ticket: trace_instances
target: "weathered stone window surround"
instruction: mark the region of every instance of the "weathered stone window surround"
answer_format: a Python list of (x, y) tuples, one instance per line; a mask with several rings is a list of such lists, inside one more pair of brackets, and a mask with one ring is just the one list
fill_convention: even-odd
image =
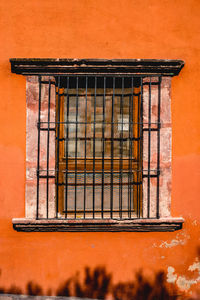
[[(183, 219), (171, 217), (170, 206), (171, 208), (171, 137), (172, 133), (171, 114), (171, 78), (179, 73), (184, 64), (182, 61), (168, 60), (88, 60), (24, 59), (11, 59), (12, 72), (26, 76), (26, 103), (27, 107), (26, 134), (26, 193), (25, 197), (26, 205), (26, 209), (25, 218), (13, 219), (13, 224), (15, 229), (20, 231), (173, 231), (182, 227)], [(102, 72), (102, 68), (106, 73), (129, 74), (135, 75), (148, 74), (153, 75), (152, 81), (157, 80), (156, 76), (162, 75), (161, 92), (161, 105), (160, 109), (161, 115), (160, 144), (160, 186), (159, 219), (154, 218), (148, 219), (145, 209), (145, 194), (146, 188), (144, 188), (144, 205), (143, 218), (139, 219), (125, 220), (77, 220), (55, 219), (55, 182), (50, 180), (49, 185), (49, 218), (53, 218), (46, 220), (36, 220), (36, 190), (37, 180), (36, 175), (37, 163), (36, 159), (37, 155), (37, 136), (38, 104), (39, 90), (38, 75), (42, 75), (42, 80), (49, 80), (49, 75), (54, 80), (53, 74), (57, 73), (65, 75), (69, 72), (79, 74), (88, 72), (95, 73)], [(41, 119), (46, 120), (47, 117), (48, 87), (44, 85), (41, 91), (42, 106), (41, 113)], [(49, 157), (49, 169), (54, 169), (55, 165), (55, 145), (53, 136), (50, 135), (50, 141), (51, 145)], [(147, 102), (148, 100), (148, 90), (144, 88), (143, 93), (143, 122), (148, 122)], [(153, 85), (151, 94), (152, 108), (152, 116), (157, 116), (157, 92)], [(51, 97), (52, 101), (50, 111), (50, 115), (51, 119), (55, 119), (55, 87), (51, 89)], [(143, 139), (143, 169), (147, 164), (147, 139)], [(152, 158), (151, 165), (156, 164), (156, 153), (154, 153), (157, 141), (152, 137)], [(40, 218), (45, 218), (45, 213), (46, 209), (45, 200), (40, 202)], [(41, 164), (45, 169), (46, 161), (46, 153), (42, 151), (40, 160)], [(150, 213), (153, 218), (156, 210), (154, 201), (151, 201)], [(41, 139), (41, 149), (45, 148), (46, 138)], [(40, 184), (40, 190), (41, 196), (45, 191), (45, 185)], [(155, 190), (152, 190), (151, 197), (155, 197)], [(144, 179), (143, 186), (146, 184)]]

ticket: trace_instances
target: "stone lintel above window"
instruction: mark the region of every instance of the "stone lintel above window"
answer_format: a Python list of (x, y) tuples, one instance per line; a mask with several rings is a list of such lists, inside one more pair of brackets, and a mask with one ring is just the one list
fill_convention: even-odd
[(58, 59), (54, 58), (44, 59), (35, 58), (31, 59), (26, 58), (10, 58), (11, 66), (11, 70), (13, 73), (25, 75), (39, 75), (37, 74), (46, 75), (50, 75), (55, 74), (59, 75), (66, 74), (72, 74), (76, 75), (81, 74), (86, 74), (96, 75), (100, 74), (113, 75), (131, 75), (143, 74), (169, 76), (175, 76), (179, 74), (184, 65), (184, 61), (180, 60), (158, 59)]

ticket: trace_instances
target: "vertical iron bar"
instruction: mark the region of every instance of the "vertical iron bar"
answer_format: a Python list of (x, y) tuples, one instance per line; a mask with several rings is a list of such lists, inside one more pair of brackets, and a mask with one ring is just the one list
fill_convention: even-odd
[(158, 121), (157, 142), (157, 210), (156, 217), (159, 218), (159, 194), (160, 172), (160, 118), (161, 100), (161, 82), (162, 78), (160, 77), (159, 76), (158, 93)]
[(95, 171), (95, 130), (96, 114), (96, 97), (97, 81), (97, 77), (95, 77), (95, 82), (94, 99), (94, 111), (93, 128), (93, 219), (95, 216), (95, 174), (96, 176)]
[(112, 104), (112, 108), (111, 125), (111, 180), (110, 185), (111, 183), (110, 190), (111, 195), (110, 198), (110, 212), (111, 220), (113, 217), (113, 155), (114, 149), (113, 145), (114, 133), (114, 109), (115, 87), (115, 77), (113, 77), (113, 87)]
[(138, 94), (137, 97), (137, 102), (138, 100), (137, 107), (138, 105), (137, 118), (137, 217), (139, 217), (140, 213), (140, 192), (139, 175), (140, 169), (139, 171), (140, 165), (140, 94)]
[(129, 212), (129, 218), (133, 217), (132, 216), (131, 212), (132, 206), (132, 201), (134, 201), (134, 191), (132, 194), (133, 182), (133, 172), (132, 167), (133, 147), (133, 112), (133, 103), (134, 85), (134, 79), (132, 76), (131, 81), (131, 97), (129, 98), (130, 104), (130, 124), (130, 130), (129, 135), (130, 139), (129, 152), (130, 150), (129, 161), (129, 165), (130, 183), (130, 194), (129, 198), (130, 202), (129, 207), (130, 211)]
[(151, 155), (151, 76), (150, 78), (149, 91), (149, 95), (148, 112), (148, 177), (147, 194), (147, 216), (149, 219), (150, 215), (150, 171), (151, 163), (150, 165)]
[(130, 116), (131, 112), (131, 97), (129, 94), (129, 105), (128, 103), (129, 107), (129, 134), (128, 132), (129, 138), (129, 147), (128, 154), (129, 152), (128, 157), (128, 200), (127, 198), (128, 204), (127, 202), (128, 206), (128, 218), (130, 218), (130, 140), (131, 124), (131, 120)]
[(49, 133), (50, 117), (50, 109), (51, 93), (51, 80), (49, 76), (49, 81), (48, 98), (48, 124), (47, 141), (47, 175), (46, 192), (46, 216), (48, 220), (48, 208), (49, 192), (49, 135), (50, 131)]
[(85, 107), (85, 141), (84, 139), (85, 145), (85, 149), (84, 166), (84, 219), (85, 217), (86, 201), (86, 170), (87, 166), (86, 165), (87, 159), (86, 161), (87, 157), (87, 98), (88, 82), (88, 78), (86, 75), (86, 90)]
[[(140, 83), (140, 103), (140, 117), (139, 121), (140, 127), (140, 152), (139, 156), (140, 156), (139, 162), (140, 166), (140, 175), (141, 187), (139, 189), (139, 216), (138, 216), (140, 219), (141, 211), (141, 205), (140, 200), (141, 202), (141, 196), (143, 201), (143, 198), (143, 163), (143, 79), (141, 76)], [(142, 206), (142, 210), (143, 212), (143, 208)]]
[(68, 201), (68, 149), (69, 131), (69, 75), (67, 78), (67, 91), (66, 95), (67, 99), (67, 116), (65, 116), (66, 118), (66, 131), (65, 152), (66, 163), (65, 180), (65, 215), (67, 219)]
[(39, 76), (39, 95), (38, 112), (38, 141), (37, 158), (37, 196), (36, 213), (36, 219), (38, 219), (39, 213), (39, 184), (40, 168), (40, 120), (41, 104), (41, 76)]
[(57, 135), (56, 140), (57, 138), (56, 152), (57, 156), (56, 163), (56, 219), (58, 216), (58, 206), (59, 188), (59, 147), (60, 129), (60, 90), (60, 76), (58, 76), (58, 106), (57, 113), (58, 111), (57, 122)]
[(74, 206), (74, 211), (75, 209), (74, 217), (76, 220), (76, 215), (77, 199), (77, 151), (78, 145), (77, 141), (78, 133), (78, 82), (79, 78), (77, 75), (76, 80), (76, 125), (75, 142), (75, 188), (74, 203), (75, 201)]
[(101, 205), (101, 216), (103, 220), (103, 216), (104, 212), (103, 213), (104, 207), (104, 154), (105, 142), (104, 137), (105, 139), (104, 135), (105, 131), (105, 103), (106, 87), (106, 77), (104, 77), (104, 83), (103, 100), (103, 113), (102, 130), (102, 188)]
[(123, 132), (124, 128), (123, 115), (123, 110), (124, 92), (124, 77), (122, 77), (122, 94), (120, 98), (120, 118), (121, 124), (120, 129), (121, 127), (120, 136), (120, 157), (119, 172), (120, 170), (119, 177), (119, 212), (120, 220), (122, 217), (122, 186), (123, 166)]

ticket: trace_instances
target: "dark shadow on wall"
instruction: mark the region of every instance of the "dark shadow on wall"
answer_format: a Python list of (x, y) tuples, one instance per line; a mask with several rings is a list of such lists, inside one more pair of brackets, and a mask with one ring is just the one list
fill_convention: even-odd
[(198, 246), (197, 249), (197, 253), (199, 260), (200, 258), (200, 246)]
[[(14, 285), (11, 285), (11, 287), (7, 289), (0, 287), (0, 294), (12, 294), (19, 295), (24, 294), (34, 296), (42, 296), (43, 294), (41, 286), (40, 286), (36, 283), (32, 281), (29, 281), (26, 286), (26, 289), (24, 293), (22, 290), (22, 289)], [(48, 295), (50, 296), (49, 292)]]
[[(186, 297), (176, 289), (174, 285), (167, 283), (165, 271), (158, 271), (150, 278), (143, 274), (142, 270), (136, 272), (134, 278), (127, 282), (118, 282), (116, 285), (112, 280), (112, 274), (108, 272), (104, 266), (98, 266), (92, 269), (86, 266), (81, 277), (79, 272), (64, 281), (53, 294), (66, 297), (73, 296), (81, 298), (100, 299), (106, 299), (108, 298), (114, 300), (177, 300), (182, 299), (189, 300), (200, 299), (200, 291), (196, 290), (196, 296), (192, 297)], [(24, 294), (34, 296), (52, 296), (52, 290), (50, 289), (45, 292), (43, 291), (41, 286), (35, 282), (29, 281), (26, 286), (25, 292), (20, 288), (14, 285), (6, 289), (0, 286), (0, 294), (16, 294), (14, 295)], [(200, 260), (200, 245), (197, 248), (197, 254)]]
[(149, 279), (144, 276), (141, 271), (137, 273), (134, 280), (127, 282), (122, 282), (115, 284), (112, 283), (112, 275), (106, 271), (105, 267), (97, 267), (93, 270), (88, 269), (90, 268), (85, 268), (84, 277), (83, 281), (81, 281), (78, 274), (71, 278), (67, 280), (64, 284), (60, 286), (56, 292), (57, 296), (74, 296), (82, 298), (101, 299), (105, 299), (109, 295), (116, 300), (174, 300), (178, 298), (178, 294), (177, 290), (173, 287), (168, 285), (166, 281), (166, 277), (164, 272), (160, 271), (155, 274), (153, 279)]
[(177, 291), (174, 289), (169, 289), (169, 288), (166, 283), (165, 277), (165, 273), (163, 271), (159, 271), (161, 272), (156, 273), (154, 278), (152, 282), (146, 278), (142, 275), (142, 271), (137, 273), (134, 281), (131, 281), (127, 283), (118, 283), (113, 289), (113, 293), (114, 299), (118, 300), (123, 299), (123, 300), (134, 299), (141, 300), (145, 299), (149, 300), (158, 299), (168, 300), (169, 299), (173, 300), (177, 299)]
[(105, 267), (98, 266), (92, 270), (88, 267), (87, 266), (84, 270), (84, 278), (82, 282), (81, 280), (78, 272), (74, 277), (72, 277), (59, 287), (55, 294), (58, 296), (74, 296), (82, 298), (87, 297), (85, 298), (98, 299), (105, 299), (108, 294), (110, 291), (112, 283), (111, 284), (112, 275), (108, 273), (107, 272), (105, 268)]
[[(160, 271), (155, 274), (153, 278), (148, 278), (143, 275), (142, 271), (136, 272), (134, 280), (127, 282), (120, 282), (115, 285), (112, 281), (112, 274), (107, 271), (105, 267), (101, 266), (98, 266), (93, 269), (86, 267), (84, 270), (84, 275), (82, 279), (79, 273), (77, 273), (73, 276), (69, 278), (60, 285), (56, 291), (56, 296), (75, 296), (80, 298), (101, 299), (106, 299), (109, 295), (109, 299), (122, 300), (173, 300), (178, 299), (177, 292), (174, 287), (167, 285), (166, 278), (164, 271)], [(35, 296), (39, 296), (43, 295), (50, 296), (52, 291), (43, 292), (42, 287), (35, 282), (29, 281), (27, 284), (25, 294), (18, 286), (12, 286), (8, 289), (0, 288), (0, 293), (13, 294), (23, 294)]]
[[(50, 296), (54, 294), (65, 297), (74, 296), (81, 298), (102, 299), (117, 300), (174, 300), (185, 299), (189, 300), (200, 299), (200, 289), (197, 288), (194, 297), (187, 297), (178, 291), (173, 284), (167, 283), (165, 272), (161, 270), (157, 272), (150, 278), (143, 274), (142, 270), (136, 272), (132, 280), (124, 282), (113, 283), (112, 274), (106, 270), (105, 266), (98, 266), (94, 268), (85, 267), (82, 277), (78, 271), (75, 275), (68, 278), (63, 282), (60, 285), (54, 293), (50, 287), (47, 291), (43, 291), (42, 287), (37, 283), (33, 281), (29, 281), (26, 285), (25, 291), (16, 285), (12, 285), (8, 288), (0, 287), (0, 294), (11, 294), (18, 295), (22, 294), (34, 296)], [(197, 254), (200, 261), (200, 245), (197, 248)], [(0, 274), (1, 276), (1, 269)]]

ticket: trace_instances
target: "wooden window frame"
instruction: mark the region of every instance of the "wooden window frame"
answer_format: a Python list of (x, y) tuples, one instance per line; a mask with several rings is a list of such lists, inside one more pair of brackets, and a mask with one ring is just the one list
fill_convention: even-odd
[[(128, 89), (130, 93), (126, 94), (127, 89), (124, 89), (124, 94), (117, 94), (121, 103), (122, 98), (129, 97), (129, 104), (133, 110), (131, 114), (133, 123), (131, 127), (132, 134), (130, 135), (135, 138), (131, 143), (132, 150), (131, 152), (132, 158), (129, 157), (120, 159), (115, 157), (113, 159), (113, 172), (120, 173), (120, 167), (122, 167), (122, 178), (124, 171), (128, 172), (132, 172), (131, 177), (135, 185), (132, 185), (132, 192), (129, 206), (133, 208), (125, 213), (124, 210), (117, 212), (110, 209), (103, 211), (95, 209), (95, 216), (103, 217), (105, 219), (119, 219), (121, 213), (121, 219), (127, 219), (128, 215), (132, 217), (136, 217), (142, 215), (142, 172), (138, 172), (142, 167), (142, 139), (140, 127), (138, 121), (140, 118), (141, 101), (140, 86), (136, 86)], [(60, 126), (56, 128), (56, 136), (58, 136), (58, 129), (59, 131), (59, 137), (61, 140), (59, 148), (59, 155), (55, 157), (59, 157), (59, 174), (58, 181), (59, 185), (58, 194), (58, 209), (59, 215), (67, 218), (69, 216), (73, 218), (75, 211), (68, 212), (64, 207), (65, 189), (65, 170), (66, 166), (65, 145), (65, 114), (64, 107), (66, 106), (65, 99), (65, 89), (62, 87), (56, 89), (56, 122), (60, 121)], [(92, 155), (88, 159), (88, 154), (84, 158), (84, 149), (82, 155), (76, 159), (68, 156), (67, 167), (68, 165), (68, 171), (75, 171), (75, 164), (77, 168), (77, 172), (84, 171), (85, 166), (87, 171), (93, 171), (93, 159)], [(110, 146), (105, 153), (105, 158), (95, 156), (95, 171), (102, 171), (102, 163), (104, 166), (104, 171), (111, 171)], [(91, 121), (91, 117), (93, 116), (91, 107), (92, 103), (91, 96), (93, 90), (94, 93), (94, 88), (87, 89), (87, 99), (90, 100), (90, 105), (87, 104), (87, 124), (87, 137), (89, 131), (91, 136), (90, 146), (92, 146), (92, 136), (93, 130)], [(105, 116), (104, 129), (106, 135), (106, 126), (107, 122), (111, 122), (111, 116), (113, 89), (110, 90), (105, 97), (105, 101), (109, 103)], [(83, 209), (78, 214), (79, 218), (91, 218), (92, 214), (92, 207), (89, 213)], [(85, 89), (81, 89), (79, 93), (79, 98), (86, 98)], [(117, 117), (116, 112), (116, 108), (120, 103), (115, 103), (114, 121), (117, 125), (116, 119)], [(76, 96), (76, 91), (75, 89), (70, 92)], [(58, 109), (58, 94), (60, 104)], [(117, 88), (116, 93), (121, 90), (122, 89)], [(129, 111), (129, 118), (130, 116), (130, 108), (128, 105)], [(66, 96), (70, 98), (70, 93)], [(120, 132), (120, 137), (122, 130), (118, 129)], [(124, 203), (128, 199), (123, 199)], [(96, 118), (97, 116), (97, 107), (96, 109)], [(99, 109), (103, 109), (102, 105)], [(107, 199), (108, 203), (111, 199)], [(81, 112), (78, 116), (81, 117)], [(116, 202), (114, 197), (113, 202)], [(127, 217), (122, 217), (124, 215)]]

